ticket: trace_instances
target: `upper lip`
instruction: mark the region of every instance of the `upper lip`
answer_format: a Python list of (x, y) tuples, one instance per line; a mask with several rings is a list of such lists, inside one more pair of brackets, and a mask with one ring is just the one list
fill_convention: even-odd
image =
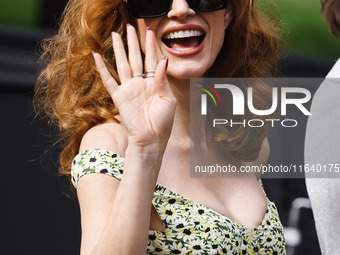
[(170, 27), (164, 30), (163, 35), (162, 33), (162, 38), (164, 38), (166, 34), (171, 33), (169, 32), (174, 32), (188, 30), (194, 30), (203, 31), (201, 32), (205, 33), (204, 29), (200, 26), (195, 24), (184, 24), (182, 25), (178, 25)]

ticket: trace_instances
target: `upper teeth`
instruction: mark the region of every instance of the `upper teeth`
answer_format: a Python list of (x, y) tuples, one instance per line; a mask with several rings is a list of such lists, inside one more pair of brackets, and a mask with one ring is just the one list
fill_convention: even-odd
[(190, 37), (194, 37), (203, 35), (203, 33), (202, 31), (194, 30), (183, 30), (185, 31), (171, 32), (166, 34), (164, 38), (167, 39), (184, 38)]

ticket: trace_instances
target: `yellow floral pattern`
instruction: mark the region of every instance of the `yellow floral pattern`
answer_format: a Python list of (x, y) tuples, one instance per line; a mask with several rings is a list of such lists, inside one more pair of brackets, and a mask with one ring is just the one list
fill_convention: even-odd
[[(279, 218), (275, 204), (267, 199), (267, 211), (259, 227), (255, 228), (243, 226), (205, 206), (182, 196), (157, 183), (156, 185), (152, 202), (165, 226), (165, 232), (150, 230), (147, 248), (147, 254), (226, 254), (234, 255), (251, 254), (286, 254), (282, 225)], [(119, 179), (123, 177), (124, 158), (112, 152), (96, 149), (85, 151), (77, 155), (72, 163), (71, 178), (73, 185), (77, 188), (77, 182), (82, 176), (92, 173), (103, 173)]]

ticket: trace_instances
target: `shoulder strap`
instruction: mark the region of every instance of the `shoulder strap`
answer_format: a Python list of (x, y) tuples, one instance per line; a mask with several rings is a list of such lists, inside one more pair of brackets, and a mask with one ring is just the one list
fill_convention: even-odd
[(71, 172), (71, 180), (75, 188), (77, 188), (77, 183), (79, 179), (83, 176), (87, 174), (94, 173), (100, 173), (107, 174), (120, 180), (122, 177), (123, 172), (123, 168), (125, 161), (125, 159), (117, 154), (106, 150), (96, 149), (91, 150), (86, 150), (78, 154), (74, 159), (72, 163)]

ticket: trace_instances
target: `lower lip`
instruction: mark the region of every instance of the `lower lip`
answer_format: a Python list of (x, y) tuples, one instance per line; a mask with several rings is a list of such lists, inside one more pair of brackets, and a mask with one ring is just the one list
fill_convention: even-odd
[(205, 38), (203, 40), (197, 47), (186, 49), (177, 50), (169, 47), (166, 44), (162, 43), (164, 44), (166, 48), (169, 53), (175, 56), (188, 56), (197, 54), (202, 51), (204, 46)]

